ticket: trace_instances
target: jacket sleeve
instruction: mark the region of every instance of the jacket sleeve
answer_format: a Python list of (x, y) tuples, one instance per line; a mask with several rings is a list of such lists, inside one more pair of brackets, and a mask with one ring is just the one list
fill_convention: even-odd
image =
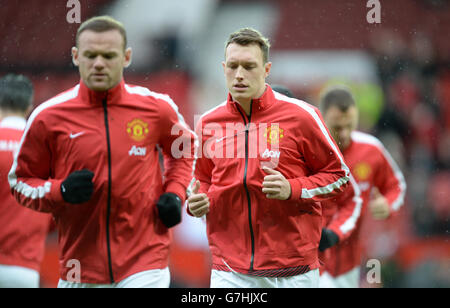
[(386, 148), (385, 148), (380, 141), (377, 147), (380, 156), (379, 163), (380, 164), (376, 169), (375, 181), (374, 185), (378, 188), (380, 192), (387, 200), (389, 204), (391, 214), (396, 213), (404, 203), (406, 191), (406, 182), (400, 169)]
[(203, 133), (203, 122), (200, 120), (196, 127), (196, 134), (199, 138), (199, 143), (196, 149), (196, 155), (197, 159), (196, 164), (194, 176), (197, 181), (198, 179), (201, 183), (199, 193), (207, 193), (211, 184), (212, 172), (214, 165), (212, 160), (204, 150), (206, 144), (208, 140), (208, 136)]
[(337, 211), (328, 225), (327, 228), (331, 230), (337, 234), (340, 242), (346, 239), (351, 235), (357, 224), (357, 223), (361, 216), (362, 205), (363, 201), (361, 197), (361, 193), (358, 185), (351, 174), (349, 176), (351, 185), (347, 185), (347, 186), (343, 193), (332, 199), (333, 202), (336, 202), (337, 206)]
[(167, 99), (159, 101), (161, 126), (160, 144), (164, 157), (164, 179), (163, 188), (165, 192), (172, 192), (179, 196), (183, 203), (186, 198), (186, 191), (193, 174), (195, 155), (194, 151), (197, 140), (195, 133), (189, 127), (185, 122), (183, 116), (179, 113), (178, 108), (171, 99), (167, 95)]
[(291, 200), (301, 199), (311, 201), (320, 201), (325, 200), (343, 191), (349, 179), (349, 170), (344, 161), (341, 153), (325, 125), (318, 109), (314, 107), (304, 106), (307, 113), (300, 121), (301, 125), (298, 148), (310, 172), (308, 176), (291, 179), (289, 179), (291, 187)]
[[(200, 181), (200, 188), (198, 193), (207, 193), (211, 184), (212, 171), (214, 166), (211, 159), (203, 151), (207, 137), (203, 134), (203, 130), (202, 121), (200, 120), (196, 127), (196, 135), (199, 141), (196, 145), (196, 157), (194, 175), (191, 182), (190, 186), (188, 190), (188, 194), (192, 193), (192, 188), (197, 180)], [(186, 206), (186, 210), (189, 215), (193, 216), (190, 211), (188, 206)]]
[(64, 202), (60, 190), (62, 179), (53, 179), (51, 172), (51, 136), (48, 135), (44, 120), (39, 119), (39, 107), (29, 118), (19, 149), (14, 158), (13, 164), (9, 173), (8, 179), (13, 195), (20, 204), (31, 209), (42, 212), (54, 212), (59, 207), (63, 206)]

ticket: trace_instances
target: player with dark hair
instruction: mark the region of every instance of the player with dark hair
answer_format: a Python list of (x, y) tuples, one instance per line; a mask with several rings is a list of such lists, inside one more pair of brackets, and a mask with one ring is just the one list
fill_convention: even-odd
[[(361, 212), (361, 218), (357, 223), (355, 231), (345, 240), (327, 250), (324, 268), (326, 272), (321, 276), (320, 283), (321, 287), (358, 287), (361, 261), (360, 243), (363, 239), (361, 232), (361, 222), (369, 213), (376, 219), (385, 219), (396, 213), (403, 204), (406, 190), (406, 185), (403, 174), (389, 153), (383, 145), (376, 137), (356, 130), (358, 122), (358, 110), (353, 96), (349, 88), (342, 86), (334, 86), (324, 90), (320, 100), (320, 108), (327, 126), (343, 154), (344, 158), (360, 188), (363, 205)], [(334, 237), (333, 232), (328, 230), (329, 239)]]
[(51, 215), (36, 212), (20, 206), (11, 194), (7, 176), (13, 162), (13, 158), (18, 148), (26, 123), (26, 119), (32, 107), (33, 91), (33, 86), (30, 80), (23, 75), (9, 74), (0, 79), (0, 113), (3, 117), (0, 121), (0, 242), (0, 288), (39, 288), (40, 268), (44, 255), (45, 241), (51, 220)]
[[(328, 259), (329, 250), (328, 249), (347, 239), (356, 230), (361, 216), (362, 205), (361, 192), (352, 174), (350, 174), (350, 179), (351, 183), (343, 193), (335, 197), (321, 202), (322, 207), (323, 225), (319, 247), (319, 258), (323, 261)], [(274, 85), (273, 89), (289, 97), (294, 97), (293, 93), (287, 87), (280, 85)]]

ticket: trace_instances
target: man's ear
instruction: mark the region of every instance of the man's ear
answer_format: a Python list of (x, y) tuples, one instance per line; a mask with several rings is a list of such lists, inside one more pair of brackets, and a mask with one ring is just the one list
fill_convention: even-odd
[(127, 68), (131, 65), (132, 61), (132, 51), (131, 47), (130, 47), (125, 50), (125, 58), (124, 67)]
[(266, 62), (264, 66), (265, 70), (265, 78), (267, 78), (269, 76), (272, 64), (272, 62), (267, 62), (267, 64)]
[(78, 67), (79, 66), (79, 62), (78, 55), (79, 57), (78, 48), (76, 47), (72, 47), (71, 51), (72, 55), (72, 61), (74, 65)]

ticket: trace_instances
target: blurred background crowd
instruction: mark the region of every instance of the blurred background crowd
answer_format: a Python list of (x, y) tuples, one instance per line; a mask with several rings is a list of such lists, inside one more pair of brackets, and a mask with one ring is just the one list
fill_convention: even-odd
[[(273, 64), (268, 83), (288, 86), (299, 99), (317, 106), (319, 92), (331, 83), (345, 83), (353, 89), (360, 109), (360, 130), (371, 133), (380, 138), (402, 169), (408, 184), (406, 202), (399, 215), (382, 222), (366, 219), (363, 243), (366, 259), (379, 259), (382, 265), (382, 284), (369, 284), (365, 278), (367, 269), (363, 260), (361, 282), (364, 287), (450, 287), (450, 256), (449, 229), (450, 207), (450, 39), (450, 2), (446, 0), (381, 0), (381, 23), (370, 24), (366, 18), (370, 8), (364, 0), (331, 1), (293, 0), (167, 0), (80, 0), (82, 21), (96, 15), (108, 14), (123, 22), (128, 32), (129, 41), (134, 53), (133, 64), (126, 70), (125, 81), (171, 95), (190, 126), (194, 126), (195, 115), (200, 114), (225, 100), (226, 90), (221, 63), (228, 34), (244, 26), (254, 27), (270, 38), (272, 45), (270, 59)], [(73, 45), (78, 24), (69, 24), (66, 17), (70, 9), (63, 0), (2, 0), (0, 6), (0, 77), (11, 72), (24, 74), (32, 80), (35, 88), (34, 106), (77, 84), (79, 80), (78, 70), (72, 64), (70, 50)], [(174, 242), (171, 257), (172, 285), (178, 287), (207, 287), (209, 283), (209, 258), (204, 222), (186, 215), (173, 232)], [(58, 279), (56, 232), (48, 236), (46, 257), (42, 266), (42, 287), (54, 287)]]

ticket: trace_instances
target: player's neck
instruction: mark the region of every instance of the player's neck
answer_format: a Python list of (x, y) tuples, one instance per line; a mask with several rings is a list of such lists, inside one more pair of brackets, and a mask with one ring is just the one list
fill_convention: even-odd
[(243, 100), (237, 101), (242, 108), (248, 117), (250, 115), (251, 111), (251, 105), (252, 99), (247, 99), (249, 100)]
[(266, 89), (266, 88), (265, 84), (257, 94), (255, 98), (242, 98), (238, 100), (236, 100), (242, 108), (248, 117), (249, 116), (251, 115), (252, 106), (252, 103), (253, 99), (258, 99), (262, 97)]
[(348, 143), (344, 145), (340, 144), (337, 146), (339, 146), (339, 150), (342, 152), (340, 153), (344, 153), (351, 145), (351, 141), (349, 142)]

